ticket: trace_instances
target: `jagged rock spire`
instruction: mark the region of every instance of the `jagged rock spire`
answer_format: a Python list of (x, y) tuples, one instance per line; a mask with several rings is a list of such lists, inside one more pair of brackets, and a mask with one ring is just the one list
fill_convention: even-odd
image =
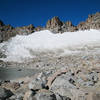
[(51, 19), (49, 20), (48, 21), (46, 25), (46, 28), (52, 28), (50, 29), (60, 26), (64, 25), (63, 24), (60, 20), (59, 17), (56, 16)]
[(72, 31), (70, 32), (75, 31), (76, 28), (74, 26), (71, 21), (69, 21), (65, 22), (65, 23), (60, 20), (59, 17), (56, 16), (51, 19), (49, 20), (48, 21), (46, 25), (46, 28), (53, 32), (54, 33), (62, 33), (68, 31)]

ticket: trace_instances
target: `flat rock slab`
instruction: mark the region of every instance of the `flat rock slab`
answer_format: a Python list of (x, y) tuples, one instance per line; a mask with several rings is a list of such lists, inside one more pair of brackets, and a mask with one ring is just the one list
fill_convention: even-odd
[(32, 76), (35, 75), (35, 74), (40, 72), (40, 71), (36, 69), (32, 69), (20, 68), (0, 68), (0, 80), (12, 80), (24, 77), (28, 76)]

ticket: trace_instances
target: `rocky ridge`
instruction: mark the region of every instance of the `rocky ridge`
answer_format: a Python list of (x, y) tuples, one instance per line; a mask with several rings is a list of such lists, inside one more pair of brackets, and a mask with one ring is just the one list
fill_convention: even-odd
[(53, 19), (48, 20), (45, 27), (43, 27), (39, 26), (35, 28), (32, 24), (28, 25), (29, 26), (17, 27), (15, 28), (10, 25), (5, 25), (0, 19), (0, 42), (8, 40), (9, 38), (14, 36), (18, 34), (21, 35), (27, 35), (32, 33), (36, 31), (47, 30), (49, 30), (54, 33), (59, 33), (68, 32), (72, 32), (80, 30), (96, 29), (100, 29), (100, 12), (98, 12), (95, 14), (89, 15), (86, 21), (84, 22), (79, 22), (81, 23), (76, 26), (73, 25), (71, 21), (63, 22), (58, 18), (60, 17), (56, 17), (58, 16), (51, 18)]
[(95, 13), (97, 14), (88, 15), (88, 17), (85, 22), (82, 22), (76, 27), (81, 30), (94, 29), (100, 29), (100, 12)]
[(53, 17), (50, 21), (49, 19), (46, 25), (46, 29), (47, 29), (53, 32), (54, 33), (58, 33), (69, 32), (73, 32), (77, 30), (77, 27), (73, 25), (71, 21), (68, 21), (64, 23), (65, 22), (59, 21), (61, 20), (57, 17)]

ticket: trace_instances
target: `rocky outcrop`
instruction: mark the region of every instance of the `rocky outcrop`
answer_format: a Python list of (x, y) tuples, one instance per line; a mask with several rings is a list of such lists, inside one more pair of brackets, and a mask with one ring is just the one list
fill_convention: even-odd
[(49, 28), (47, 29), (51, 28), (52, 29), (57, 27), (61, 27), (63, 24), (57, 16), (55, 17), (53, 17), (50, 21), (49, 19), (46, 25), (46, 28)]
[(0, 100), (5, 100), (13, 95), (13, 93), (11, 91), (4, 88), (0, 88)]
[(14, 28), (10, 25), (5, 25), (1, 20), (0, 22), (0, 42), (6, 41), (7, 40), (12, 37), (18, 35), (16, 34), (21, 35), (27, 35), (32, 33), (36, 30), (34, 30), (35, 28), (31, 23), (29, 26), (19, 27)]
[(34, 79), (30, 82), (28, 86), (30, 88), (28, 89), (37, 90), (41, 89), (46, 88), (46, 81), (47, 83), (46, 79), (46, 75), (45, 74), (41, 72), (41, 74), (40, 72), (36, 79)]
[(47, 24), (46, 25), (46, 29), (47, 29), (53, 32), (54, 33), (62, 33), (68, 31), (68, 32), (71, 31), (71, 32), (76, 30), (76, 28), (73, 24), (72, 26), (72, 23), (69, 21), (65, 23), (63, 22), (56, 16), (56, 17), (51, 18), (53, 19), (48, 20)]
[(11, 25), (7, 25), (1, 24), (0, 29), (0, 42), (8, 40), (9, 38), (15, 36), (15, 32), (14, 34), (12, 30), (13, 30), (13, 27)]
[(21, 27), (17, 27), (12, 31), (15, 32), (16, 34), (23, 35), (27, 35), (33, 33), (35, 30), (34, 31), (35, 27), (31, 24), (30, 25)]
[(93, 29), (100, 29), (100, 12), (98, 12), (95, 14), (89, 15), (86, 21), (84, 22), (82, 22), (77, 26), (78, 30), (82, 30)]
[(65, 32), (73, 32), (78, 30), (76, 26), (73, 25), (71, 21), (67, 21), (66, 23), (65, 21), (65, 25), (66, 29)]
[(100, 29), (100, 12), (98, 12), (95, 14), (89, 15), (85, 22), (79, 22), (81, 23), (76, 26), (73, 25), (71, 21), (63, 22), (57, 17), (53, 17), (52, 19), (48, 20), (47, 24), (46, 25), (46, 29), (47, 29), (53, 32), (54, 33), (58, 33), (69, 32), (73, 32), (78, 30), (82, 30), (95, 29)]
[(61, 28), (62, 25), (63, 27), (63, 24), (57, 16), (55, 17), (51, 18), (53, 19), (48, 20), (47, 24), (46, 25), (46, 29), (48, 29), (55, 33), (58, 33), (62, 31)]
[(71, 21), (63, 22), (57, 17), (53, 17), (52, 19), (48, 20), (47, 24), (46, 25), (46, 29), (47, 29), (55, 33), (71, 32), (73, 32), (78, 30), (82, 30), (95, 29), (100, 29), (100, 12), (98, 12), (95, 14), (89, 15), (85, 22), (79, 22), (81, 23), (76, 26), (73, 25)]

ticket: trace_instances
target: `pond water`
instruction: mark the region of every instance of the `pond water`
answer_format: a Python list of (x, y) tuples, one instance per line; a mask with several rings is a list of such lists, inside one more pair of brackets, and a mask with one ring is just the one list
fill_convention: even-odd
[(21, 68), (23, 69), (19, 68), (0, 68), (0, 80), (11, 80), (19, 78), (28, 76), (32, 76), (39, 72), (38, 70), (34, 69), (29, 69)]

